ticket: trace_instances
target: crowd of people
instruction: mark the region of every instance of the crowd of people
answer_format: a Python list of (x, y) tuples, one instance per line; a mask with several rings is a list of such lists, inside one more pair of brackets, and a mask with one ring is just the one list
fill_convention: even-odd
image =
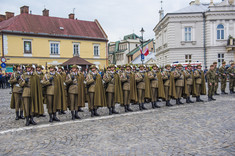
[(3, 73), (0, 69), (0, 89), (5, 89), (10, 88), (10, 85), (9, 80), (11, 76), (11, 73)]
[[(16, 116), (15, 120), (26, 119), (26, 126), (38, 124), (34, 120), (34, 116), (41, 117), (45, 117), (44, 112), (44, 105), (45, 103), (49, 116), (49, 122), (60, 121), (57, 114), (65, 114), (69, 109), (72, 120), (81, 119), (78, 114), (82, 111), (87, 101), (91, 117), (100, 116), (97, 111), (99, 107), (107, 107), (110, 115), (119, 113), (115, 108), (115, 104), (120, 104), (126, 112), (132, 112), (131, 105), (135, 104), (139, 106), (139, 110), (146, 110), (145, 104), (150, 103), (153, 109), (160, 108), (158, 102), (165, 101), (167, 107), (175, 106), (170, 102), (175, 100), (177, 105), (184, 104), (183, 99), (186, 99), (186, 103), (203, 102), (201, 95), (208, 95), (208, 101), (217, 100), (213, 97), (217, 94), (219, 79), (221, 83), (221, 94), (229, 94), (225, 92), (227, 77), (229, 77), (229, 84), (230, 94), (234, 93), (235, 80), (234, 71), (234, 62), (229, 69), (225, 68), (226, 62), (223, 62), (221, 67), (217, 69), (217, 62), (214, 62), (206, 73), (207, 79), (208, 91), (206, 91), (206, 84), (205, 75), (201, 65), (197, 65), (196, 69), (192, 70), (190, 63), (185, 70), (179, 63), (173, 71), (171, 65), (166, 65), (164, 70), (160, 70), (157, 65), (153, 65), (149, 68), (144, 65), (134, 66), (136, 65), (124, 65), (117, 69), (115, 65), (110, 65), (104, 70), (98, 70), (96, 66), (92, 65), (89, 70), (85, 72), (81, 72), (77, 65), (73, 65), (70, 71), (65, 71), (62, 66), (50, 66), (48, 72), (43, 73), (43, 68), (40, 64), (34, 68), (32, 65), (27, 65), (23, 70), (21, 65), (16, 65), (15, 70), (12, 74), (9, 81), (12, 87), (12, 94), (10, 107), (15, 110)], [(196, 98), (195, 102), (192, 98)]]

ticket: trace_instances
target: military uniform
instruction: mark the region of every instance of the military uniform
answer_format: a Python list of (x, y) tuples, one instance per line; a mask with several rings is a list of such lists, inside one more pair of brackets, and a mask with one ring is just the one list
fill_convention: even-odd
[(229, 78), (229, 86), (230, 92), (231, 94), (235, 93), (234, 91), (235, 83), (235, 73), (234, 62), (233, 64), (232, 62), (231, 67), (230, 66), (228, 70)]
[(202, 81), (202, 77), (203, 71), (200, 69), (201, 70), (197, 69), (194, 71), (194, 75), (196, 87), (196, 102), (203, 102), (202, 98), (201, 100), (200, 97), (202, 91), (202, 87), (200, 87), (204, 84), (202, 84), (203, 82)]
[(215, 62), (213, 64), (214, 66), (214, 70), (216, 75), (215, 78), (216, 85), (215, 86), (215, 95), (220, 95), (217, 93), (219, 81), (219, 68), (217, 68), (217, 62)]
[[(22, 95), (23, 89), (19, 84), (21, 77), (22, 73), (19, 71), (15, 71), (17, 72), (13, 72), (10, 78), (9, 83), (11, 84), (12, 88), (11, 106), (11, 109), (15, 109), (16, 116), (15, 120), (24, 119), (23, 112), (23, 106), (21, 101), (22, 99)], [(20, 115), (19, 113), (20, 110)]]
[[(125, 112), (129, 112), (128, 111), (132, 112), (132, 110), (130, 108), (130, 104), (131, 100), (130, 95), (130, 83), (132, 74), (135, 74), (130, 71), (126, 71), (128, 70), (119, 72), (119, 74), (122, 84), (123, 94), (124, 104)], [(126, 66), (130, 67), (129, 65)]]
[[(69, 107), (71, 111), (73, 121), (76, 117), (76, 119), (80, 119), (80, 117), (78, 115), (78, 80), (80, 75), (76, 72), (70, 72), (72, 73), (68, 74), (65, 82), (69, 87), (68, 92), (70, 100), (70, 102)], [(76, 66), (74, 67), (73, 65), (73, 68), (76, 68)]]
[[(61, 71), (62, 72), (58, 72), (58, 75), (59, 73), (62, 79), (62, 81), (64, 85), (64, 92), (66, 101), (65, 99), (66, 103), (67, 106), (67, 101), (68, 101), (67, 97), (68, 99), (67, 95), (68, 97), (67, 88), (66, 82), (65, 84), (66, 78), (67, 76), (65, 72)], [(60, 111), (59, 112), (60, 116), (62, 114), (67, 114), (62, 110)], [(58, 66), (59, 69), (63, 69), (62, 66)]]
[[(166, 106), (173, 106), (170, 102), (170, 98), (169, 93), (170, 83), (171, 71), (166, 69), (167, 70), (163, 71), (162, 76), (164, 86), (165, 98), (166, 102)], [(170, 67), (170, 65), (166, 65), (165, 68)]]
[[(176, 69), (174, 72), (175, 83), (176, 89), (176, 104), (182, 104), (184, 103), (180, 101), (181, 98), (183, 93), (183, 89), (186, 84), (184, 82), (184, 77), (185, 79), (183, 72), (183, 71)], [(178, 66), (183, 66), (179, 64)]]
[(227, 94), (225, 91), (226, 87), (227, 77), (227, 73), (226, 69), (224, 65), (226, 64), (226, 62), (222, 62), (222, 65), (219, 70), (220, 77), (221, 83), (221, 90), (222, 94)]
[[(152, 106), (153, 110), (155, 108), (159, 108), (161, 107), (157, 105), (158, 95), (158, 81), (159, 81), (157, 76), (158, 72), (158, 70), (151, 69), (153, 70), (148, 72), (148, 76), (151, 82), (150, 83), (151, 87), (152, 99), (151, 97), (152, 102)], [(152, 67), (156, 66), (157, 67), (156, 65), (152, 66)]]
[(109, 110), (109, 115), (114, 114), (118, 114), (118, 112), (116, 112), (115, 107), (115, 101), (116, 103), (114, 96), (115, 98), (115, 85), (119, 85), (117, 84), (115, 84), (115, 78), (119, 79), (117, 78), (119, 77), (118, 74), (114, 71), (109, 71), (104, 74), (103, 79), (105, 81), (107, 88), (106, 90), (107, 106)]
[(216, 79), (216, 74), (215, 70), (211, 70), (211, 69), (207, 72), (207, 76), (208, 88), (208, 101), (215, 100), (213, 97), (214, 93), (215, 93)]
[[(189, 94), (187, 98), (186, 96), (186, 103), (195, 103), (190, 99), (190, 95), (194, 94), (193, 93), (194, 87), (195, 86), (194, 83), (195, 83), (193, 75), (193, 71), (188, 69), (184, 71), (185, 73), (186, 82), (187, 84), (186, 83), (188, 90)], [(192, 65), (188, 65), (188, 67), (190, 66)]]
[(145, 73), (147, 72), (143, 70), (141, 72), (141, 70), (135, 74), (135, 78), (137, 83), (137, 93), (138, 97), (139, 109), (142, 110), (146, 110), (145, 105), (144, 107), (145, 99), (145, 86), (146, 88), (145, 84), (146, 86), (145, 81), (145, 76), (149, 76)]

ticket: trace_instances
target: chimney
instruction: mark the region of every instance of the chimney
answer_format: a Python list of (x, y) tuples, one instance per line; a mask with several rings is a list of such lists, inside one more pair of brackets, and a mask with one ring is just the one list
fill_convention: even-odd
[(10, 18), (14, 17), (14, 13), (12, 12), (5, 12), (6, 16), (6, 20), (10, 19)]
[(192, 1), (188, 4), (191, 6), (195, 4), (195, 1)]
[(44, 16), (49, 16), (49, 10), (45, 9), (42, 11), (43, 15)]
[(1, 14), (0, 15), (0, 22), (6, 20), (6, 16)]
[(160, 20), (164, 18), (164, 10), (162, 9), (160, 10), (159, 11), (159, 21), (162, 21)]
[(195, 0), (195, 4), (198, 5), (200, 5), (200, 0)]
[(69, 15), (69, 19), (74, 19), (75, 15), (74, 13), (70, 13)]
[(29, 12), (29, 6), (22, 6), (20, 9), (21, 14), (25, 13), (28, 14)]

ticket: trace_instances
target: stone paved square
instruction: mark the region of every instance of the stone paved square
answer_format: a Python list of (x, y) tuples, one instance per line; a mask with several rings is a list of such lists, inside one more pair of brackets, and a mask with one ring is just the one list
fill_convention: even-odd
[[(59, 116), (61, 122), (49, 124), (48, 113), (46, 118), (34, 118), (39, 125), (27, 127), (24, 126), (25, 122), (24, 120), (15, 121), (15, 117), (14, 110), (9, 109), (10, 97), (10, 89), (0, 90), (0, 120), (0, 155), (80, 155), (85, 156), (89, 155), (106, 156), (112, 155), (116, 156), (121, 155), (175, 155), (211, 155), (230, 156), (235, 155), (235, 96), (230, 94), (215, 96), (216, 102), (206, 102), (187, 104), (171, 107), (165, 107), (165, 103), (161, 102), (162, 108), (158, 109), (151, 109), (147, 103), (148, 111), (139, 111), (136, 105), (132, 106), (134, 113), (125, 113), (123, 107), (118, 106), (119, 115), (108, 116), (108, 110), (105, 108), (99, 109), (99, 113), (103, 116), (95, 118), (91, 118), (87, 108), (84, 109), (84, 113), (79, 113), (83, 120), (70, 121), (70, 113), (66, 111), (66, 115)], [(207, 96), (202, 96), (203, 100), (207, 101)]]

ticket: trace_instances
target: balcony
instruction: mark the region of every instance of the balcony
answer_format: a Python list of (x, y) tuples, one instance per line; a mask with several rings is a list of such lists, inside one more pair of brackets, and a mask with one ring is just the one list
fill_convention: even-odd
[(235, 51), (235, 37), (234, 39), (231, 35), (227, 41), (227, 45), (226, 48), (227, 52)]

